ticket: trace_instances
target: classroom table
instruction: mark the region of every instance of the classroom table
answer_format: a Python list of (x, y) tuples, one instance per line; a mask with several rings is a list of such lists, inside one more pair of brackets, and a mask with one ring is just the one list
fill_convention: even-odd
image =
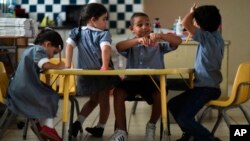
[(160, 87), (159, 87), (161, 94), (161, 106), (162, 108), (161, 115), (163, 126), (163, 140), (166, 140), (167, 126), (167, 100), (166, 81), (167, 75), (181, 75), (188, 74), (189, 78), (189, 83), (192, 88), (193, 75), (194, 69), (192, 68), (170, 68), (168, 69), (133, 69), (113, 70), (102, 71), (98, 70), (93, 70), (73, 69), (64, 69), (60, 70), (50, 69), (43, 73), (48, 74), (55, 74), (64, 75), (64, 86), (65, 90), (64, 88), (63, 104), (63, 116), (62, 123), (63, 121), (62, 136), (63, 138), (65, 130), (65, 125), (68, 121), (68, 113), (69, 93), (69, 89), (67, 89), (69, 84), (69, 76), (72, 75), (94, 75), (98, 76), (105, 75), (148, 75), (150, 76), (155, 75), (160, 77)]

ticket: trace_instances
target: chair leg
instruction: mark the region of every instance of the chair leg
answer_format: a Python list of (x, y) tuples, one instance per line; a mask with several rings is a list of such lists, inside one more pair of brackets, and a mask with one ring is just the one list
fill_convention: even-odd
[(242, 112), (244, 115), (248, 123), (249, 125), (250, 123), (250, 117), (249, 116), (242, 106), (241, 104), (239, 107)]
[(134, 101), (134, 103), (132, 109), (132, 114), (135, 115), (136, 110), (138, 102), (139, 101)]
[(1, 115), (0, 123), (0, 127), (1, 129), (4, 124), (6, 120), (8, 115), (9, 115), (10, 111), (6, 108), (2, 116)]
[(210, 112), (211, 108), (210, 106), (207, 106), (202, 113), (203, 114), (199, 117), (201, 118), (198, 118), (198, 122), (201, 123), (207, 114), (209, 110)]
[(27, 138), (27, 133), (29, 125), (29, 118), (27, 118), (25, 124), (23, 131), (23, 140), (26, 140)]
[[(16, 114), (13, 113), (7, 109), (5, 109), (9, 111), (7, 112), (11, 114), (5, 118), (4, 121), (5, 121), (1, 127), (0, 132), (0, 139), (1, 139), (7, 129), (16, 117)], [(0, 119), (3, 120), (3, 118)]]
[(223, 115), (222, 116), (222, 112), (219, 108), (218, 111), (218, 117), (216, 122), (212, 130), (212, 131), (213, 136), (216, 131), (222, 119)]
[(229, 129), (230, 127), (230, 119), (226, 113), (226, 110), (222, 110), (222, 114), (225, 121), (228, 127)]
[(32, 129), (33, 127), (33, 132), (35, 133), (39, 140), (40, 141), (44, 141), (44, 140), (40, 134), (38, 130), (37, 125), (35, 119), (30, 119), (32, 120), (27, 119), (27, 121), (30, 121), (31, 125)]

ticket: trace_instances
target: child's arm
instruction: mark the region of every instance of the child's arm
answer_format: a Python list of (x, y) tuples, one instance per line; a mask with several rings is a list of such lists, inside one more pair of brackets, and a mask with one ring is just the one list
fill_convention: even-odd
[(105, 45), (101, 47), (102, 55), (102, 65), (101, 70), (108, 70), (109, 69), (109, 65), (111, 53), (111, 47), (107, 45)]
[(73, 53), (73, 49), (74, 49), (72, 45), (68, 44), (67, 43), (65, 54), (66, 57), (65, 68), (71, 68), (71, 65)]
[(194, 4), (191, 8), (190, 12), (188, 13), (187, 14), (183, 19), (182, 23), (184, 27), (189, 33), (190, 35), (191, 33), (191, 37), (194, 33), (196, 28), (193, 23), (194, 16), (193, 15), (194, 11), (196, 7), (196, 4)]
[(166, 34), (161, 34), (160, 37), (161, 40), (168, 41), (169, 42), (171, 47), (177, 48), (182, 42), (182, 41), (181, 37), (177, 36), (176, 34), (170, 33), (164, 33)]
[(118, 42), (116, 45), (116, 47), (119, 52), (122, 51), (127, 50), (127, 49), (135, 46), (139, 44), (144, 44), (142, 45), (147, 46), (149, 45), (151, 41), (149, 37), (142, 37), (138, 38), (135, 38), (122, 41)]
[(57, 64), (53, 64), (49, 62), (46, 63), (45, 62), (42, 66), (43, 71), (44, 70), (53, 69), (64, 69), (65, 67), (65, 66), (64, 62), (60, 62)]

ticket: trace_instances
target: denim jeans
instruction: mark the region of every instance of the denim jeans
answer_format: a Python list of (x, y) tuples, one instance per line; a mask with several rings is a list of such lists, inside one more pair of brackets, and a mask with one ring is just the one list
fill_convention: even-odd
[(214, 138), (212, 134), (204, 127), (200, 123), (195, 120), (195, 116), (204, 105), (211, 100), (217, 99), (220, 96), (221, 92), (219, 88), (203, 87), (195, 87), (195, 88), (188, 90), (177, 96), (171, 99), (168, 103), (168, 107), (174, 118), (182, 130), (184, 132), (194, 137), (196, 141), (214, 141)]

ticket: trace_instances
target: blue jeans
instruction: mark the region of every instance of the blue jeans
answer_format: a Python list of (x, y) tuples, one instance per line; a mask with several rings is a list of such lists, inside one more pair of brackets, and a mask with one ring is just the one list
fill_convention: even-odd
[(195, 87), (195, 88), (188, 90), (177, 96), (171, 99), (168, 103), (168, 107), (174, 118), (182, 130), (184, 132), (194, 137), (196, 141), (214, 141), (214, 138), (212, 134), (204, 127), (200, 123), (195, 120), (195, 116), (204, 105), (211, 100), (217, 99), (220, 96), (221, 92), (219, 88), (203, 87)]

